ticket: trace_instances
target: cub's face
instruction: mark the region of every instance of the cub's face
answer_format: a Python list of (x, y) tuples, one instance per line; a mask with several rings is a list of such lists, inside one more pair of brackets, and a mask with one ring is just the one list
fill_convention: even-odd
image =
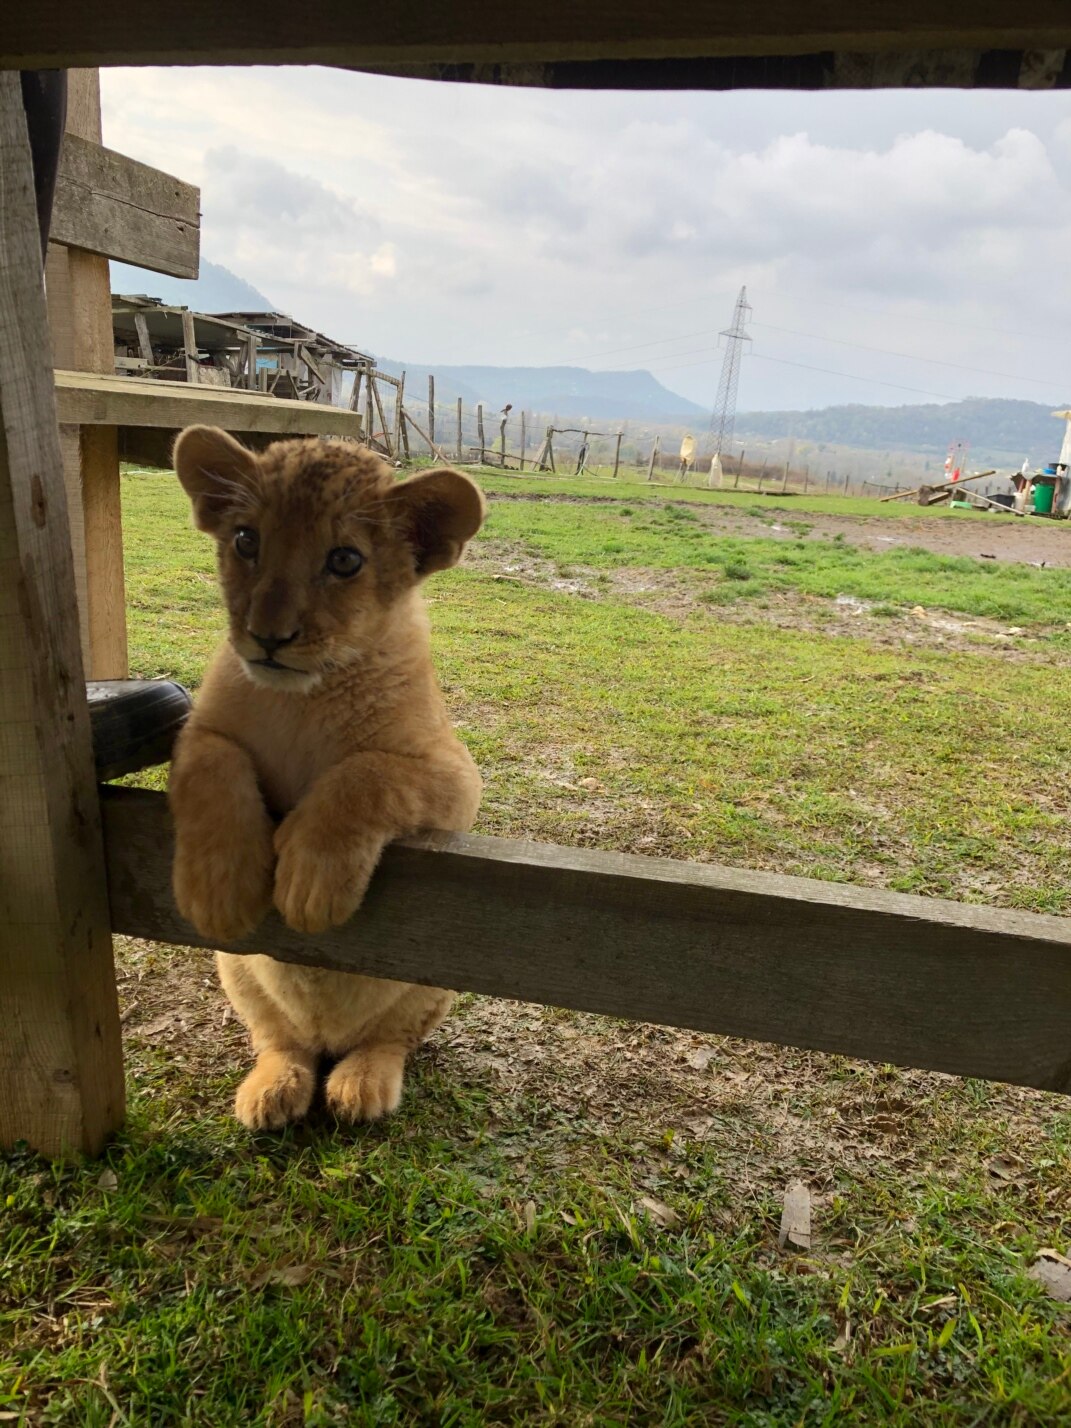
[(480, 490), (462, 473), (443, 468), (397, 483), (390, 468), (368, 449), (314, 439), (279, 442), (256, 455), (216, 428), (191, 427), (179, 435), (174, 456), (177, 473), (192, 502), (195, 524), (217, 540), (220, 581), (228, 613), (231, 643), (253, 681), (278, 690), (308, 691), (331, 671), (356, 663), (384, 634), (393, 608), (428, 573), (454, 565), (484, 517)]

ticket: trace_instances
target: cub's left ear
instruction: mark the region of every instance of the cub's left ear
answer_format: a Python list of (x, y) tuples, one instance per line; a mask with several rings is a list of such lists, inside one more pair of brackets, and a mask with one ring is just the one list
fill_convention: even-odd
[(478, 532), (484, 517), (485, 505), (482, 492), (470, 478), (452, 468), (438, 468), (398, 483), (392, 494), (400, 508), (408, 539), (414, 550), (417, 575), (421, 577), (457, 564), (466, 543)]

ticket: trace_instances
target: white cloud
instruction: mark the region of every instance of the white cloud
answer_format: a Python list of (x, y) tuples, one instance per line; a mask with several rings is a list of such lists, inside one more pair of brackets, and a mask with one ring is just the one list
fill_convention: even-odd
[[(1065, 235), (1071, 215), (1071, 95), (752, 95), (585, 94), (422, 84), (323, 70), (193, 70), (105, 73), (105, 142), (203, 185), (205, 255), (242, 274), (302, 319), (385, 354), (435, 361), (559, 363), (621, 346), (603, 365), (650, 367), (688, 395), (706, 400), (717, 379), (716, 333), (728, 320), (736, 288), (747, 282), (755, 308), (756, 352), (846, 374), (840, 377), (756, 362), (744, 371), (743, 404), (781, 406), (837, 400), (911, 400), (895, 386), (865, 385), (860, 376), (955, 396), (985, 391), (1050, 400), (1064, 391), (1062, 332), (1071, 318)], [(925, 357), (1039, 379), (1036, 386), (926, 362)], [(912, 359), (858, 353), (821, 338), (914, 354)]]

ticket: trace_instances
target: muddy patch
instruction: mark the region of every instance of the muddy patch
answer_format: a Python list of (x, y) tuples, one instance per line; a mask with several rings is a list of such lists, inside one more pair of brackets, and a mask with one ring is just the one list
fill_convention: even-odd
[[(955, 615), (942, 610), (900, 607), (841, 594), (831, 599), (795, 591), (766, 591), (758, 598), (743, 597), (722, 602), (725, 585), (704, 572), (633, 566), (597, 571), (587, 567), (563, 565), (526, 549), (523, 544), (487, 538), (473, 545), (467, 558), (468, 565), (504, 582), (550, 590), (588, 600), (609, 599), (621, 601), (676, 619), (712, 618), (723, 624), (768, 625), (781, 629), (862, 639), (884, 649), (909, 647), (994, 655), (1011, 660), (1063, 665), (1071, 662), (1071, 654), (1047, 642), (1046, 633), (978, 616)], [(787, 536), (798, 540), (799, 531), (786, 531)]]
[(1071, 523), (994, 514), (986, 518), (946, 513), (849, 516), (812, 512), (777, 504), (778, 498), (755, 497), (755, 505), (733, 506), (688, 501), (687, 497), (577, 496), (521, 491), (514, 493), (487, 493), (490, 501), (551, 501), (567, 504), (671, 504), (688, 506), (707, 529), (716, 534), (748, 538), (759, 536), (779, 540), (842, 540), (856, 547), (880, 553), (898, 548), (922, 548), (931, 553), (1057, 567), (1071, 567)]

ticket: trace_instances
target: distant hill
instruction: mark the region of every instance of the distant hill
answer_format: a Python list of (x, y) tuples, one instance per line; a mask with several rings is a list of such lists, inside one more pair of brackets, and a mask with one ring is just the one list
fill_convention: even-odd
[(1059, 452), (1064, 428), (1051, 414), (1055, 407), (1022, 400), (973, 398), (954, 403), (885, 407), (854, 405), (833, 407), (813, 411), (740, 413), (736, 419), (736, 440), (746, 437), (773, 439), (792, 437), (802, 441), (889, 451), (910, 451), (943, 456), (951, 442), (962, 440), (970, 442), (972, 465), (980, 458), (1005, 456), (1018, 462), (1027, 457), (1036, 462), (1052, 460)]
[(380, 358), (377, 364), (391, 376), (406, 372), (407, 392), (426, 393), (429, 371), (436, 379), (436, 402), (448, 404), (461, 397), (468, 406), (482, 401), (489, 416), (511, 402), (514, 408), (596, 421), (631, 420), (685, 423), (709, 417), (707, 410), (662, 386), (648, 371), (594, 372), (574, 367), (431, 366)]
[(144, 294), (170, 305), (184, 305), (197, 312), (272, 311), (275, 305), (252, 285), (223, 266), (201, 259), (200, 276), (195, 280), (170, 277), (116, 262), (111, 263), (111, 289), (113, 293), (128, 295)]

